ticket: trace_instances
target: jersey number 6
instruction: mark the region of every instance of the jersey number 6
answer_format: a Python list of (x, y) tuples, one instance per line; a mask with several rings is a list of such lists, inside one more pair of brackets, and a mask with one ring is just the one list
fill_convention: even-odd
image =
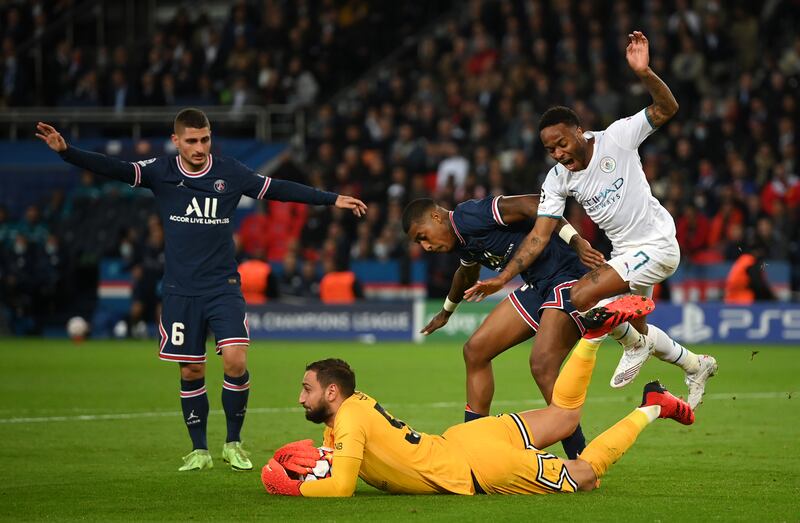
[(183, 323), (177, 322), (173, 322), (172, 327), (171, 342), (173, 346), (179, 346), (183, 345), (184, 341), (184, 334), (183, 330), (185, 327)]

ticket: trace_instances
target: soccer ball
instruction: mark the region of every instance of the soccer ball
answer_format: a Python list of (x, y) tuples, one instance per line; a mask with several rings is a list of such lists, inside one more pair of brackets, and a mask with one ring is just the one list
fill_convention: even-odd
[(319, 457), (311, 473), (305, 475), (302, 479), (302, 481), (315, 481), (315, 480), (328, 478), (331, 476), (333, 453), (333, 449), (325, 447), (318, 447)]
[(76, 316), (69, 319), (66, 326), (68, 336), (74, 341), (78, 342), (83, 340), (89, 334), (89, 324), (85, 319), (79, 316)]

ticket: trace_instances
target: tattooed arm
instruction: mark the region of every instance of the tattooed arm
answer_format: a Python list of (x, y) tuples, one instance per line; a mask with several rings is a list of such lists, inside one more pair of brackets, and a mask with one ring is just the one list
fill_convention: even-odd
[(559, 218), (555, 218), (539, 215), (532, 230), (518, 248), (513, 258), (498, 276), (485, 281), (479, 281), (465, 292), (464, 297), (470, 301), (480, 301), (487, 296), (498, 291), (515, 276), (523, 271), (535, 261), (547, 245), (553, 232), (560, 223)]
[(654, 128), (658, 128), (674, 116), (678, 109), (678, 104), (669, 88), (656, 74), (649, 66), (649, 43), (645, 35), (637, 30), (628, 35), (629, 43), (626, 49), (626, 58), (631, 68), (644, 84), (653, 99), (653, 104), (647, 107), (646, 114), (648, 120)]

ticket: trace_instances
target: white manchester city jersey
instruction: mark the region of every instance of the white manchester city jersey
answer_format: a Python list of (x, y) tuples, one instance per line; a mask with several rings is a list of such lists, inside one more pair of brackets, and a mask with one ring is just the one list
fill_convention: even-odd
[(641, 165), (637, 148), (655, 130), (648, 121), (644, 109), (633, 116), (615, 121), (604, 131), (591, 133), (595, 140), (592, 158), (586, 170), (571, 172), (559, 163), (549, 171), (542, 187), (538, 212), (539, 216), (563, 217), (567, 196), (574, 197), (584, 208), (589, 217), (607, 234), (616, 254), (638, 245), (660, 242), (674, 243), (676, 231), (672, 217), (652, 194)]

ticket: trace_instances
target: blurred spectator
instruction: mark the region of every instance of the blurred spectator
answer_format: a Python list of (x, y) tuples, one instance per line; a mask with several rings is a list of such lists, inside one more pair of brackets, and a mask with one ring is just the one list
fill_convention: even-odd
[(119, 113), (129, 106), (134, 105), (134, 96), (126, 75), (124, 71), (118, 69), (112, 72), (110, 89), (106, 99), (106, 104), (112, 106)]
[(319, 299), (320, 295), (320, 279), (318, 273), (316, 261), (309, 259), (305, 259), (301, 269), (302, 283), (302, 297), (312, 299), (312, 298)]
[(370, 223), (363, 221), (358, 224), (355, 242), (351, 248), (350, 253), (350, 258), (354, 260), (363, 260), (372, 259), (375, 255), (373, 247), (373, 235), (370, 229)]
[(315, 100), (319, 91), (319, 86), (312, 73), (304, 68), (300, 58), (296, 56), (290, 60), (287, 72), (282, 81), (282, 88), (286, 92), (287, 102), (293, 109), (303, 109), (310, 106)]
[(12, 224), (8, 213), (8, 209), (4, 206), (0, 204), (0, 253), (2, 253), (4, 247), (10, 246), (14, 235), (15, 235), (15, 229)]
[(16, 46), (12, 36), (7, 36), (2, 39), (0, 50), (2, 57), (2, 80), (0, 94), (0, 106), (12, 106), (21, 105), (26, 101), (25, 90), (25, 76), (24, 72), (21, 68), (19, 59), (16, 54)]
[(129, 332), (136, 337), (145, 337), (147, 332), (146, 323), (159, 322), (161, 297), (160, 284), (164, 269), (164, 244), (163, 229), (157, 216), (153, 215), (148, 220), (148, 226), (147, 237), (144, 243), (138, 247), (138, 251), (135, 255), (135, 261), (131, 269), (131, 273), (133, 280), (131, 309), (129, 315)]
[(280, 298), (295, 297), (303, 297), (309, 290), (311, 283), (310, 281), (305, 281), (302, 272), (302, 267), (295, 252), (289, 251), (283, 260), (282, 268), (282, 272), (277, 282)]
[(319, 286), (320, 297), (323, 303), (328, 304), (347, 304), (352, 303), (359, 299), (363, 298), (363, 292), (360, 284), (354, 272), (350, 270), (342, 263), (333, 259), (328, 258), (324, 262), (324, 275), (321, 280)]
[(39, 252), (40, 258), (38, 266), (38, 287), (39, 297), (36, 314), (40, 323), (46, 318), (53, 316), (59, 308), (65, 305), (66, 298), (65, 285), (66, 257), (61, 248), (60, 242), (57, 236), (50, 234)]
[(455, 142), (447, 142), (438, 147), (438, 155), (442, 157), (437, 169), (436, 184), (438, 191), (447, 190), (456, 193), (463, 192), (470, 166), (468, 160), (461, 155)]
[(709, 226), (708, 219), (693, 205), (688, 205), (677, 222), (677, 237), (681, 250), (681, 256), (694, 261), (706, 249), (708, 242)]
[(775, 297), (767, 281), (764, 269), (763, 258), (763, 252), (757, 249), (741, 254), (732, 266), (726, 279), (724, 299), (725, 304), (742, 305), (751, 305), (757, 301), (774, 301)]
[(34, 334), (37, 327), (34, 312), (39, 291), (38, 280), (38, 258), (35, 245), (30, 243), (26, 236), (17, 234), (13, 240), (12, 248), (8, 251), (5, 257), (2, 286), (3, 301), (9, 306), (11, 319), (10, 323), (12, 331), (15, 335)]
[(787, 173), (785, 166), (781, 164), (774, 165), (772, 177), (769, 182), (764, 187), (761, 192), (761, 207), (767, 214), (774, 215), (774, 209), (776, 201), (780, 201), (787, 205), (797, 205), (796, 201), (789, 202), (790, 195), (794, 199), (800, 185), (800, 180), (796, 175)]
[(787, 256), (787, 239), (783, 237), (775, 228), (772, 220), (769, 216), (761, 215), (757, 220), (754, 235), (751, 241), (752, 247), (760, 253), (762, 257), (771, 260), (785, 260)]
[(275, 298), (278, 294), (277, 284), (275, 276), (270, 265), (257, 252), (257, 255), (239, 264), (238, 269), (241, 280), (241, 287), (245, 302), (249, 305), (261, 305), (265, 303), (269, 297)]
[(16, 227), (16, 234), (23, 236), (31, 243), (41, 246), (43, 246), (50, 234), (48, 228), (41, 220), (41, 214), (38, 206), (32, 205), (26, 208), (24, 220), (19, 223)]
[(238, 233), (238, 237), (241, 249), (246, 256), (255, 256), (256, 252), (264, 253), (268, 251), (271, 239), (266, 232), (269, 228), (269, 218), (266, 213), (267, 201), (256, 201), (254, 207), (254, 211), (246, 216), (242, 221), (239, 227)]

